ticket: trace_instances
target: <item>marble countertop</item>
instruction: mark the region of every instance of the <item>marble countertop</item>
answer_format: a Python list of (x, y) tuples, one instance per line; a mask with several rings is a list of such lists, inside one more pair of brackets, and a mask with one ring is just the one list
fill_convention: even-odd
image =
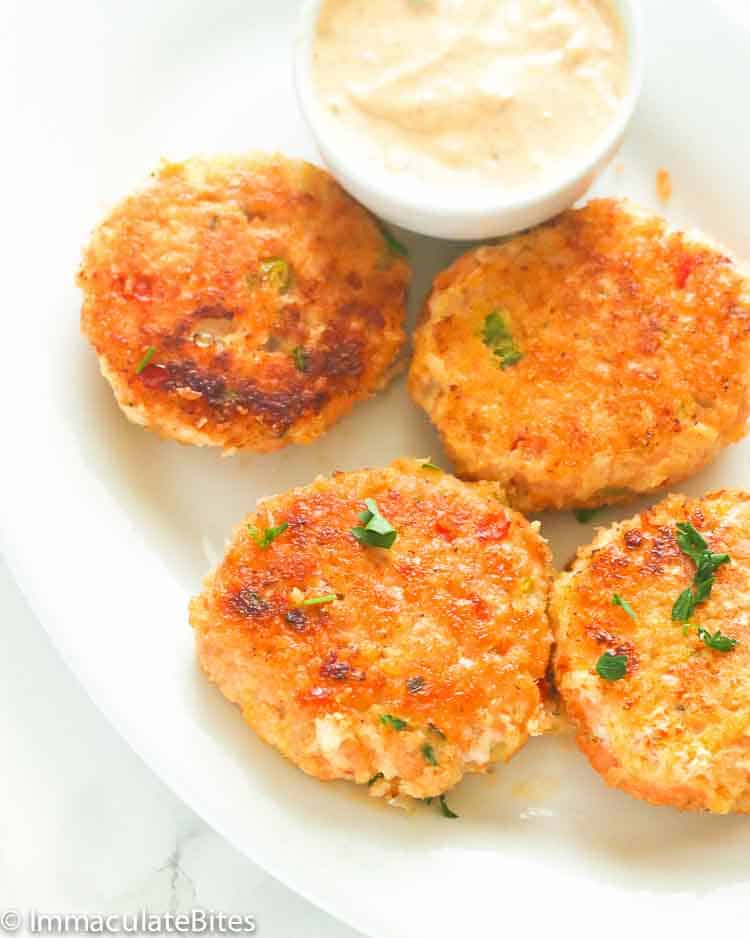
[[(236, 851), (166, 789), (111, 728), (58, 657), (0, 559), (0, 742), (4, 759), (0, 781), (0, 909), (33, 909), (57, 912), (131, 913), (146, 907), (155, 912), (183, 912), (199, 906), (221, 912), (255, 915), (259, 934), (273, 938), (353, 938), (358, 934), (294, 894)], [(715, 0), (745, 24), (750, 18), (747, 0)]]
[(253, 914), (260, 935), (284, 938), (356, 938), (357, 934), (284, 887), (231, 847), (164, 787), (109, 725), (66, 668), (25, 603), (4, 564), (0, 560), (0, 609), (4, 626), (0, 632), (0, 744), (4, 762), (0, 780), (0, 908), (62, 912), (135, 913), (144, 907), (154, 912), (183, 912), (199, 907), (229, 914)]

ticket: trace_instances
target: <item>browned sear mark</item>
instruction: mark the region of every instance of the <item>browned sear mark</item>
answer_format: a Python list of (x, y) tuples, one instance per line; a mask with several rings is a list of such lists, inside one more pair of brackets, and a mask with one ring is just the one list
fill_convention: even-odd
[(426, 682), (424, 678), (420, 676), (415, 676), (407, 679), (406, 683), (407, 691), (413, 695), (418, 694), (424, 690)]
[(301, 632), (305, 630), (306, 626), (306, 617), (304, 612), (300, 609), (291, 609), (286, 612), (284, 617), (286, 622), (294, 631)]
[(270, 607), (268, 602), (252, 589), (244, 588), (238, 593), (231, 597), (230, 601), (234, 609), (241, 615), (248, 618), (254, 618), (262, 616), (267, 613)]
[(634, 550), (641, 546), (644, 538), (642, 532), (637, 529), (632, 529), (627, 531), (624, 537), (626, 548), (630, 550)]

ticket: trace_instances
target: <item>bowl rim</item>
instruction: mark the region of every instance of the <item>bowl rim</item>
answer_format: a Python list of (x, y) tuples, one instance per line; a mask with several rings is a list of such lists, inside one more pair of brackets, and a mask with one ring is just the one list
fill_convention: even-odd
[(571, 190), (588, 177), (594, 177), (615, 152), (633, 115), (642, 90), (645, 55), (641, 0), (610, 0), (622, 21), (628, 48), (628, 86), (605, 132), (594, 140), (583, 159), (565, 164), (561, 171), (540, 183), (506, 193), (497, 199), (488, 197), (487, 187), (480, 184), (476, 187), (457, 186), (453, 189), (421, 182), (416, 184), (413, 177), (403, 177), (366, 161), (362, 169), (361, 153), (345, 145), (344, 136), (334, 138), (317, 94), (312, 73), (312, 57), (315, 28), (323, 0), (304, 0), (297, 19), (294, 43), (294, 79), (297, 96), (303, 116), (326, 162), (345, 187), (358, 190), (353, 194), (366, 193), (371, 201), (394, 204), (406, 212), (437, 218), (442, 222), (463, 224), (482, 222), (493, 216), (522, 212), (554, 199), (566, 190)]

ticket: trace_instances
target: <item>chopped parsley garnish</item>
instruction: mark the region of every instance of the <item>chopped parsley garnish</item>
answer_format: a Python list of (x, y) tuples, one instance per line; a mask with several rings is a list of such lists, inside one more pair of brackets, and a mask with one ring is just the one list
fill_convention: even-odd
[[(692, 560), (697, 567), (693, 580), (693, 585), (682, 592), (673, 605), (672, 616), (673, 621), (688, 622), (699, 604), (710, 597), (715, 580), (715, 574), (718, 567), (731, 561), (728, 554), (716, 554), (711, 552), (707, 543), (697, 530), (688, 522), (677, 523), (677, 542), (682, 552)], [(707, 642), (710, 647), (715, 647)]]
[(378, 781), (384, 778), (383, 772), (378, 772), (370, 778), (367, 782), (367, 787), (370, 787)]
[(433, 471), (442, 472), (443, 470), (438, 466), (432, 463), (432, 462), (428, 460), (421, 463), (421, 468), (423, 469)]
[(515, 364), (523, 358), (523, 354), (516, 349), (499, 352), (501, 351), (495, 350), (495, 355), (500, 358), (501, 364), (501, 368), (504, 369)]
[(683, 553), (692, 558), (697, 567), (699, 566), (704, 554), (708, 552), (708, 544), (692, 524), (685, 522), (677, 523), (677, 541)]
[(389, 714), (381, 714), (379, 718), (381, 724), (388, 726), (397, 731), (402, 731), (408, 728), (408, 723), (404, 720)]
[(386, 549), (391, 548), (397, 537), (397, 532), (387, 520), (382, 516), (374, 499), (366, 498), (365, 503), (367, 510), (358, 515), (362, 525), (356, 527), (351, 530), (352, 535), (364, 546), (378, 547)]
[(433, 766), (437, 766), (438, 762), (433, 748), (430, 744), (426, 743), (421, 747), (422, 756), (423, 755), (426, 762)]
[[(457, 819), (459, 816), (450, 809), (448, 805), (444, 794), (442, 794), (438, 797), (441, 813), (445, 818)], [(427, 806), (432, 804), (434, 798), (433, 796), (422, 799)]]
[(624, 678), (628, 669), (628, 659), (626, 655), (620, 655), (609, 652), (605, 652), (598, 660), (596, 666), (596, 670), (600, 677), (608, 681), (615, 681)]
[(600, 513), (605, 510), (606, 506), (600, 506), (602, 507), (592, 508), (577, 509), (574, 511), (574, 515), (579, 524), (584, 524), (588, 523)]
[(297, 370), (303, 373), (307, 371), (309, 357), (305, 349), (300, 346), (296, 346), (291, 353)]
[(722, 634), (718, 629), (713, 636), (707, 629), (698, 626), (698, 634), (706, 646), (714, 650), (725, 653), (733, 650), (737, 646), (738, 641)]
[(143, 371), (150, 363), (156, 352), (156, 348), (153, 346), (149, 346), (141, 359), (137, 365), (135, 371), (136, 375), (140, 375)]
[(336, 601), (338, 598), (337, 594), (327, 594), (322, 596), (308, 598), (299, 602), (299, 606), (310, 606), (330, 603)]
[(439, 796), (439, 801), (442, 815), (447, 818), (454, 819), (460, 817), (449, 808), (446, 799), (444, 794)]
[(715, 578), (714, 579), (713, 573), (706, 578), (701, 580), (699, 579), (700, 571), (696, 574), (695, 583), (694, 601), (695, 605), (699, 604), (707, 599), (711, 592)]
[(405, 257), (409, 256), (406, 248), (390, 231), (386, 226), (381, 223), (379, 226), (383, 237), (389, 251), (396, 256)]
[(277, 526), (266, 528), (263, 532), (253, 525), (248, 524), (247, 527), (251, 537), (261, 550), (267, 549), (274, 540), (287, 530), (288, 526), (288, 522), (283, 522)]
[(618, 594), (614, 594), (612, 598), (612, 604), (621, 607), (626, 612), (628, 616), (635, 620), (637, 619), (636, 614), (630, 604)]
[(265, 260), (260, 266), (260, 271), (262, 282), (280, 293), (286, 292), (290, 288), (292, 278), (290, 265), (284, 260), (278, 257)]
[(483, 342), (499, 360), (501, 369), (509, 367), (522, 359), (523, 355), (515, 344), (513, 337), (500, 310), (494, 310), (485, 318), (481, 336)]
[(696, 604), (692, 588), (688, 588), (679, 595), (673, 606), (672, 613), (672, 618), (674, 621), (687, 622), (691, 617)]

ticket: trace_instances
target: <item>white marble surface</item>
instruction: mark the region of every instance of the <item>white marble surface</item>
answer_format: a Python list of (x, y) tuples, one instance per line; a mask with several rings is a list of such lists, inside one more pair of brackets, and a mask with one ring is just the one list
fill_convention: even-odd
[[(2, 764), (0, 775), (0, 907), (54, 911), (133, 912), (145, 906), (154, 911), (185, 911), (196, 905), (228, 913), (248, 913), (256, 916), (259, 935), (277, 938), (354, 938), (357, 934), (294, 894), (240, 855), (169, 792), (109, 726), (61, 662), (0, 560), (0, 737)], [(746, 0), (716, 0), (741, 20), (748, 21), (750, 9)]]
[(125, 913), (146, 907), (155, 912), (186, 911), (195, 907), (256, 916), (259, 935), (269, 938), (354, 938), (357, 934), (282, 886), (230, 846), (175, 797), (151, 773), (105, 721), (60, 660), (22, 598), (5, 565), (0, 561), (0, 753), (0, 908)]

